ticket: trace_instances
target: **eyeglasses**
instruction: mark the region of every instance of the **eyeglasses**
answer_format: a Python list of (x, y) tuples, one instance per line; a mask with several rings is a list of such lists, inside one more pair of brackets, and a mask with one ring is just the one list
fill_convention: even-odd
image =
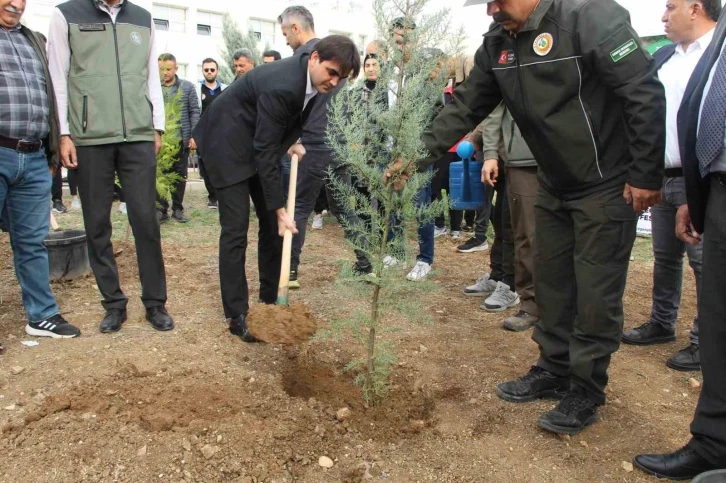
[(216, 69), (214, 68), (203, 68), (204, 72), (208, 73), (212, 73), (216, 72)]

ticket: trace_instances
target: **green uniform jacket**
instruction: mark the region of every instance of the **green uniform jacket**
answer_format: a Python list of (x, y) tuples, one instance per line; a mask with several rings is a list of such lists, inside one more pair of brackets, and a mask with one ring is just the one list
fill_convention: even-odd
[(661, 188), (665, 142), (665, 93), (657, 75), (655, 63), (643, 48), (630, 24), (628, 12), (613, 0), (542, 0), (519, 33), (512, 35), (498, 25), (485, 35), (483, 44), (475, 54), (475, 65), (469, 78), (454, 91), (454, 101), (443, 110), (423, 137), (430, 156), (421, 162), (422, 168), (434, 162), (452, 145), (489, 115), (503, 99), (539, 165), (540, 185), (561, 199), (574, 199), (627, 182), (637, 188), (657, 190)]
[(114, 24), (108, 14), (97, 8), (93, 0), (72, 0), (57, 6), (67, 21), (71, 60), (68, 82), (68, 116), (71, 135), (75, 144), (79, 146), (97, 145), (124, 142), (154, 141), (153, 107), (148, 95), (148, 63), (151, 50), (151, 14), (144, 9), (128, 2), (123, 2)]

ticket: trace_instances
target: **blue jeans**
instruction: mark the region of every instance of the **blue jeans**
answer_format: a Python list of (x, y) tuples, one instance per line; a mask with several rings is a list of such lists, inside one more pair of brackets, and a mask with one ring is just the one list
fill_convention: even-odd
[(45, 154), (42, 150), (35, 153), (21, 153), (5, 148), (0, 148), (0, 210), (3, 214), (5, 224), (9, 230), (16, 274), (22, 291), (22, 299), (29, 321), (38, 323), (60, 312), (49, 284), (50, 275), (48, 256), (44, 242), (49, 230), (50, 203), (52, 180)]
[[(695, 245), (686, 245), (675, 236), (675, 219), (678, 208), (687, 202), (684, 177), (664, 178), (661, 202), (651, 208), (652, 243), (655, 260), (654, 265), (651, 320), (670, 330), (675, 330), (677, 316), (680, 305), (682, 288), (684, 253), (688, 254), (689, 263), (695, 275), (697, 300), (700, 293), (702, 268), (702, 243)], [(690, 335), (691, 342), (698, 345), (698, 314), (694, 320)]]
[[(434, 254), (434, 221), (432, 220), (427, 223), (418, 222), (418, 232), (419, 253), (417, 257), (417, 261), (422, 261), (429, 264), (433, 264)], [(425, 206), (431, 203), (432, 197), (431, 183), (420, 189), (416, 196), (416, 206)], [(403, 227), (400, 218), (394, 214), (391, 223), (391, 229), (388, 235), (389, 244), (396, 236), (403, 237)]]

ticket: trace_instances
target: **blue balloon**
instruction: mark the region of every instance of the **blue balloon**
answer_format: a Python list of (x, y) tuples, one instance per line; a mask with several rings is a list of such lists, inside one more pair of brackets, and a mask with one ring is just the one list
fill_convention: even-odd
[(457, 149), (457, 155), (462, 159), (470, 159), (474, 156), (475, 150), (474, 146), (471, 142), (467, 141), (463, 141), (458, 144)]

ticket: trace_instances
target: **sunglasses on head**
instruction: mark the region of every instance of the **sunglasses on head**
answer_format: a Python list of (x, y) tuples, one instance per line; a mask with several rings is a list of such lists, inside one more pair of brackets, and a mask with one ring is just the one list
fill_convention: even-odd
[(203, 68), (204, 72), (211, 73), (216, 72), (216, 68)]

